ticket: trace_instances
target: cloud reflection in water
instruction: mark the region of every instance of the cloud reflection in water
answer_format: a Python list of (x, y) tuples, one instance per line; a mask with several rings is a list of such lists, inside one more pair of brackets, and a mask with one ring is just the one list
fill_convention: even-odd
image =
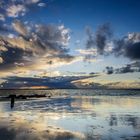
[[(51, 99), (35, 100), (24, 102), (16, 102), (14, 110), (11, 112), (1, 112), (0, 116), (2, 117), (0, 132), (1, 133), (4, 131), (12, 136), (14, 132), (14, 139), (18, 139), (20, 137), (24, 136), (24, 138), (32, 140), (33, 139), (54, 139), (58, 140), (69, 139), (83, 139), (106, 140), (111, 139), (116, 140), (127, 139), (138, 140), (140, 137), (140, 113), (138, 107), (140, 104), (139, 97), (123, 96), (91, 96), (67, 96), (63, 97), (55, 97)], [(6, 120), (6, 122), (9, 117), (9, 126), (2, 127), (2, 122)], [(2, 107), (2, 104), (5, 104), (5, 108), (7, 103), (1, 102), (0, 107)]]

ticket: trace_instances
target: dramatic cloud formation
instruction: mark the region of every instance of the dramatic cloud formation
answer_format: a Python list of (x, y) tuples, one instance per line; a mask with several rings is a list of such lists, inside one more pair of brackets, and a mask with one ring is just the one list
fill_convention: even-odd
[(27, 69), (33, 69), (38, 65), (40, 69), (45, 69), (51, 65), (51, 67), (56, 66), (60, 66), (66, 64), (68, 64), (75, 61), (78, 61), (78, 58), (75, 57), (68, 54), (69, 48), (68, 50), (68, 46), (70, 38), (70, 34), (69, 29), (65, 28), (63, 24), (58, 26), (54, 25), (45, 25), (37, 24), (34, 26), (26, 25), (21, 22), (22, 21), (16, 20), (12, 23), (13, 29), (13, 33), (16, 35), (11, 38), (7, 36), (3, 37), (4, 36), (1, 36), (0, 41), (0, 46), (1, 46), (0, 50), (1, 54), (0, 53), (1, 60), (0, 69), (6, 70), (7, 69), (12, 69), (20, 67), (23, 67)]
[[(14, 70), (17, 73), (22, 70), (26, 73), (25, 71), (31, 71), (34, 69), (44, 69), (44, 70), (48, 69), (50, 65), (53, 67), (60, 66), (65, 64), (69, 64), (73, 62), (79, 60), (76, 58), (68, 54), (69, 51), (68, 46), (70, 38), (70, 31), (62, 25), (44, 24), (45, 25), (39, 24), (34, 24), (27, 21), (22, 20), (24, 21), (19, 20), (22, 16), (26, 15), (27, 12), (30, 12), (30, 9), (37, 7), (37, 6), (42, 7), (46, 6), (46, 3), (45, 3), (40, 0), (10, 0), (4, 1), (6, 0), (1, 0), (0, 3), (0, 12), (1, 10), (0, 19), (0, 69), (2, 73), (3, 71), (2, 75), (8, 75), (4, 73), (7, 71), (8, 74), (12, 74)], [(6, 21), (9, 17), (13, 19), (9, 22)]]
[[(65, 9), (63, 3), (51, 0), (46, 1), (42, 0), (0, 0), (0, 75), (0, 83), (2, 83), (1, 81), (10, 81), (15, 83), (16, 86), (18, 78), (13, 79), (12, 77), (18, 76), (19, 77), (28, 77), (28, 78), (48, 76), (48, 72), (58, 71), (59, 72), (66, 76), (65, 72), (69, 71), (72, 73), (81, 71), (86, 73), (97, 72), (102, 72), (106, 65), (106, 70), (107, 76), (111, 76), (114, 74), (126, 73), (131, 72), (140, 72), (139, 68), (140, 54), (140, 32), (129, 33), (123, 36), (122, 33), (130, 30), (128, 29), (117, 32), (117, 38), (112, 30), (110, 23), (105, 23), (99, 26), (99, 22), (95, 20), (94, 25), (98, 27), (93, 32), (91, 27), (86, 27), (86, 37), (81, 28), (85, 25), (93, 23), (93, 17), (90, 17), (90, 13), (86, 13), (88, 10), (85, 11), (86, 15), (78, 14), (78, 15), (74, 13), (78, 11), (72, 6), (73, 4), (70, 0), (66, 5)], [(79, 19), (77, 23), (70, 23), (75, 19)], [(70, 29), (63, 25), (64, 22), (68, 26), (72, 28)], [(83, 22), (81, 16), (85, 16), (85, 20)], [(128, 65), (122, 66), (125, 64), (125, 60), (127, 60)], [(99, 64), (96, 65), (95, 62), (101, 62), (101, 65)], [(123, 56), (125, 59), (120, 63), (120, 58), (124, 59)], [(73, 12), (70, 8), (74, 8), (75, 10)], [(116, 24), (112, 25), (117, 29)], [(70, 17), (66, 14), (70, 11), (69, 15)], [(115, 67), (120, 64), (119, 68)], [(90, 8), (94, 10), (93, 6)], [(92, 3), (92, 1), (86, 3)], [(84, 10), (82, 7), (80, 10)], [(82, 21), (79, 25), (79, 21)], [(90, 63), (84, 63), (86, 62), (92, 62)], [(118, 60), (116, 59), (120, 57)]]
[[(112, 38), (113, 33), (109, 23), (107, 23), (98, 27), (97, 32), (96, 30), (95, 35), (90, 28), (86, 28), (87, 37), (88, 37), (86, 44), (86, 50), (80, 50), (81, 53), (85, 52), (85, 60), (89, 60), (92, 58), (94, 58), (100, 55), (105, 55), (103, 56), (115, 54), (115, 56), (120, 56), (120, 55), (128, 58), (132, 60), (139, 60), (140, 58), (140, 33), (128, 33), (128, 35), (120, 39), (116, 39)], [(94, 52), (92, 51), (93, 49), (94, 51)], [(87, 53), (88, 52), (90, 53)]]

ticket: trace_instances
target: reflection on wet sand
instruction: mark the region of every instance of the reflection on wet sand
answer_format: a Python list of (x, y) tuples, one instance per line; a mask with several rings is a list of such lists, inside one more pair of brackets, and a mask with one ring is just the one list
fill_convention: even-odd
[(12, 140), (20, 140), (24, 139), (29, 140), (91, 140), (130, 140), (128, 139), (135, 140), (140, 140), (140, 113), (139, 109), (140, 103), (139, 101), (140, 97), (136, 97), (124, 96), (125, 97), (117, 96), (66, 96), (64, 97), (55, 97), (51, 99), (43, 99), (27, 101), (17, 101), (13, 110), (11, 111), (9, 107), (8, 102), (0, 102), (0, 134), (0, 138), (7, 140), (9, 136)]
[(56, 140), (54, 139), (59, 140), (74, 139), (83, 139), (84, 137), (82, 134), (65, 130), (61, 128), (52, 126), (45, 124), (44, 124), (39, 120), (34, 120), (33, 122), (26, 119), (28, 118), (25, 117), (20, 115), (16, 115), (10, 114), (11, 119), (7, 119), (10, 117), (5, 118), (4, 117), (2, 121), (0, 121), (0, 138), (4, 140), (26, 140)]

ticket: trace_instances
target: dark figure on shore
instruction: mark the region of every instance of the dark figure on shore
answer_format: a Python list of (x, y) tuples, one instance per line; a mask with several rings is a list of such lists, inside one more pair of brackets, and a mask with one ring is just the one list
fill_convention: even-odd
[(11, 110), (14, 106), (14, 102), (15, 102), (16, 95), (10, 95), (11, 101)]

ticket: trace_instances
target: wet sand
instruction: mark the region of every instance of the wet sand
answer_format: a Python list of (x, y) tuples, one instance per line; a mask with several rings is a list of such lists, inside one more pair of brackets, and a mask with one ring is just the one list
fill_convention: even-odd
[(58, 96), (51, 99), (46, 99), (46, 98), (34, 100), (26, 101), (16, 101), (15, 106), (11, 111), (10, 106), (10, 102), (6, 101), (0, 103), (0, 138), (7, 140), (42, 140), (104, 140), (140, 140), (140, 113), (139, 109), (140, 103), (140, 97), (128, 96), (70, 96), (66, 96), (60, 97)]

